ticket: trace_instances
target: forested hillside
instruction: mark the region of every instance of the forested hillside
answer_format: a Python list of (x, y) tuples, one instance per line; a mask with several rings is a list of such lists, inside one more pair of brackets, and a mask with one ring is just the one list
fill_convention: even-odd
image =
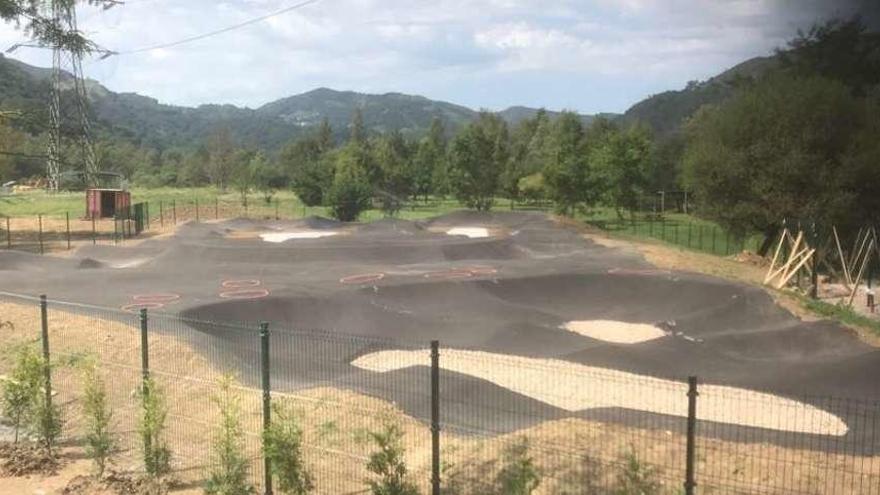
[(684, 89), (667, 91), (650, 97), (637, 103), (625, 112), (621, 120), (629, 124), (637, 122), (648, 123), (657, 134), (666, 135), (679, 130), (684, 121), (703, 105), (720, 103), (732, 95), (738, 86), (754, 78), (760, 77), (778, 66), (778, 59), (774, 57), (758, 57), (746, 61), (706, 81), (691, 81)]

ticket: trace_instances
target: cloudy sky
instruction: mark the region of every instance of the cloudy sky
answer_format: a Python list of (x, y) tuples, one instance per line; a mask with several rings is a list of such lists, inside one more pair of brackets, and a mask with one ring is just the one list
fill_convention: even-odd
[[(298, 0), (126, 0), (126, 4), (106, 11), (87, 7), (79, 8), (80, 27), (102, 46), (122, 53), (105, 60), (87, 59), (84, 72), (116, 92), (137, 92), (171, 104), (228, 103), (256, 107), (272, 100), (321, 87), (373, 93), (396, 92), (419, 94), (476, 108), (502, 109), (513, 104), (588, 112), (621, 112), (639, 100), (654, 93), (683, 87), (689, 80), (705, 79), (749, 57), (769, 54), (801, 29), (830, 16), (850, 16), (857, 7), (841, 0), (323, 0), (245, 28), (176, 47), (128, 54), (124, 53), (201, 34), (295, 5)], [(48, 65), (47, 54), (35, 49), (20, 49), (11, 56), (36, 65)], [(23, 40), (23, 34), (10, 25), (0, 25), (0, 50)]]

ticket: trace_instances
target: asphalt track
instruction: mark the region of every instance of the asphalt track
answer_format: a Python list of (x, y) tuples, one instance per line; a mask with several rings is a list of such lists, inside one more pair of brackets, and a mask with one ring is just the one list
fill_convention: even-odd
[[(174, 331), (223, 364), (236, 367), (245, 379), (257, 384), (258, 343), (254, 337), (258, 322), (267, 320), (273, 330), (273, 386), (283, 390), (333, 384), (392, 400), (418, 418), (428, 416), (428, 370), (418, 367), (379, 374), (355, 368), (350, 363), (359, 356), (382, 349), (422, 348), (433, 338), (444, 347), (562, 360), (674, 380), (697, 374), (703, 383), (722, 384), (797, 398), (840, 416), (849, 426), (848, 438), (872, 436), (875, 423), (849, 401), (829, 403), (819, 398), (826, 396), (857, 398), (859, 405), (880, 401), (880, 351), (859, 341), (852, 333), (831, 322), (802, 322), (775, 305), (763, 290), (702, 275), (658, 270), (632, 250), (602, 247), (536, 213), (484, 214), (461, 212), (421, 222), (387, 220), (363, 225), (343, 225), (319, 217), (293, 221), (231, 220), (217, 223), (185, 224), (174, 236), (125, 246), (85, 246), (66, 258), (43, 257), (11, 251), (0, 252), (0, 289), (29, 294), (47, 293), (54, 299), (136, 310), (141, 307), (170, 315), (157, 320), (184, 317), (190, 332)], [(443, 372), (444, 421), (468, 428), (506, 432), (548, 419), (573, 415), (635, 422), (636, 412), (606, 409), (568, 412), (473, 377)], [(637, 344), (612, 344), (559, 329), (566, 321), (596, 319), (654, 324), (669, 331), (669, 336)], [(293, 239), (279, 243), (266, 243), (257, 234), (299, 230), (334, 231), (339, 235), (317, 239)], [(460, 227), (488, 227), (493, 234), (486, 239), (445, 235), (445, 229)], [(684, 426), (680, 418), (656, 416), (651, 423), (674, 431)], [(742, 437), (741, 428), (717, 428), (718, 436)], [(803, 442), (786, 433), (772, 439), (781, 443)], [(208, 322), (241, 322), (240, 329)], [(858, 450), (874, 451), (876, 446), (859, 442)]]

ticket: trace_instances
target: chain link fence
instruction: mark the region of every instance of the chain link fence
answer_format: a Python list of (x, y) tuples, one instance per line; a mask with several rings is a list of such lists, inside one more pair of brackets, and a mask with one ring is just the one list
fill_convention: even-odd
[[(84, 435), (82, 363), (95, 363), (108, 386), (118, 447), (113, 463), (116, 469), (136, 473), (143, 472), (143, 441), (137, 430), (142, 411), (137, 394), (146, 375), (155, 380), (169, 407), (166, 436), (171, 451), (174, 475), (180, 487), (200, 487), (217, 463), (212, 448), (221, 421), (215, 398), (221, 377), (233, 372), (241, 409), (242, 450), (248, 461), (250, 479), (261, 493), (268, 493), (273, 480), (265, 471), (261, 434), (274, 417), (270, 404), (292, 410), (303, 433), (303, 460), (313, 476), (316, 494), (370, 493), (366, 483), (377, 478), (366, 467), (376, 448), (373, 435), (393, 425), (400, 436), (409, 478), (421, 493), (650, 494), (874, 494), (880, 492), (880, 438), (875, 434), (880, 405), (877, 400), (773, 395), (691, 379), (663, 379), (557, 360), (442, 347), (442, 343), (397, 341), (261, 323), (258, 314), (248, 323), (207, 321), (151, 312), (132, 312), (3, 293), (0, 297), (0, 320), (12, 323), (0, 332), (2, 348), (47, 343), (52, 367), (51, 385), (55, 401), (63, 407), (65, 441), (76, 445)], [(7, 373), (13, 363), (8, 353), (0, 353), (0, 373)]]

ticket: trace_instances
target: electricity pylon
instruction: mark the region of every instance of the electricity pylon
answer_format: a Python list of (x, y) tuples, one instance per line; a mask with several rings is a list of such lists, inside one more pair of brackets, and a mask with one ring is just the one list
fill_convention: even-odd
[[(49, 107), (50, 127), (49, 133), (47, 169), (48, 188), (53, 191), (59, 190), (61, 166), (62, 103), (63, 99), (72, 98), (78, 120), (76, 127), (78, 132), (83, 162), (83, 171), (86, 184), (92, 186), (96, 184), (98, 171), (97, 158), (91, 136), (91, 128), (88, 113), (88, 100), (82, 68), (82, 52), (63, 47), (59, 41), (52, 46), (53, 61)], [(75, 2), (68, 0), (51, 0), (47, 5), (47, 17), (52, 19), (59, 32), (78, 33)], [(71, 81), (65, 81), (64, 74), (69, 74)]]

